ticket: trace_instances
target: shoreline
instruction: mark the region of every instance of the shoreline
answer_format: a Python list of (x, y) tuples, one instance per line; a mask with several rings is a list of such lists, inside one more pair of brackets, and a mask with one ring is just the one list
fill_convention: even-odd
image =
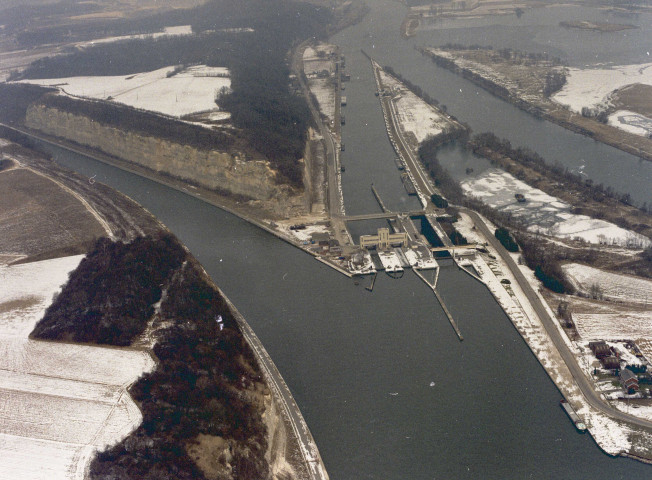
[[(237, 202), (220, 195), (215, 192), (199, 187), (195, 187), (185, 181), (161, 174), (139, 166), (125, 160), (115, 158), (91, 148), (72, 144), (65, 140), (51, 137), (40, 132), (34, 132), (27, 128), (8, 125), (0, 123), (0, 129), (5, 128), (23, 135), (92, 159), (99, 162), (119, 169), (165, 186), (187, 195), (218, 208), (255, 226), (314, 257), (350, 279), (353, 275), (306, 248), (297, 240), (287, 236), (281, 231), (274, 229), (272, 225), (266, 224), (264, 220), (242, 211), (237, 208)], [(191, 187), (193, 191), (185, 187)]]
[[(245, 318), (221, 289), (210, 279), (211, 283), (221, 296), (240, 327), (241, 332), (254, 353), (270, 391), (280, 421), (284, 428), (284, 434), (297, 444), (301, 460), (295, 465), (296, 458), (288, 458), (283, 454), (283, 460), (296, 469), (302, 465), (310, 480), (328, 480), (329, 477), (315, 441), (291, 392), (270, 356)], [(266, 230), (291, 244), (291, 242), (259, 222), (246, 218), (244, 214), (222, 207), (207, 199), (189, 192), (161, 178), (155, 178), (117, 164), (97, 158), (86, 153), (81, 149), (77, 149), (34, 135), (34, 138), (88, 157), (92, 159), (148, 179), (169, 187), (215, 206)], [(110, 235), (110, 237), (122, 240), (132, 235), (150, 234), (154, 231), (169, 232), (168, 228), (142, 206), (122, 193), (108, 186), (99, 195), (117, 203), (124, 198), (130, 204), (136, 205), (136, 211), (142, 210), (144, 214), (135, 221), (141, 222), (143, 216), (153, 224), (139, 227), (137, 231), (128, 231), (129, 235)], [(63, 345), (83, 346), (118, 351), (132, 351), (145, 353), (157, 366), (159, 361), (151, 347), (144, 344), (121, 346), (64, 340), (36, 339), (41, 342)], [(65, 168), (54, 161), (41, 156), (45, 154), (41, 151), (15, 143), (22, 148), (30, 148), (39, 155), (36, 165), (26, 164), (24, 168), (56, 181), (56, 174), (65, 174)], [(89, 193), (81, 190), (78, 200), (82, 201)], [(75, 187), (60, 185), (61, 189), (70, 190)], [(298, 478), (303, 478), (303, 472), (298, 472)], [(88, 206), (89, 210), (94, 210), (95, 206)], [(90, 464), (86, 464), (84, 469), (88, 470)], [(74, 174), (83, 180), (82, 175)], [(94, 186), (105, 185), (99, 182)], [(135, 404), (140, 411), (141, 405)], [(133, 380), (127, 389), (137, 380)], [(31, 136), (28, 132), (22, 135)], [(47, 166), (45, 162), (53, 163)], [(269, 437), (270, 445), (273, 439)], [(43, 261), (36, 259), (32, 261)], [(206, 276), (205, 270), (201, 268)]]
[[(647, 161), (652, 161), (652, 142), (639, 135), (633, 134), (609, 125), (603, 124), (591, 119), (586, 118), (550, 101), (545, 103), (526, 100), (517, 93), (512, 92), (488, 78), (468, 68), (459, 66), (456, 61), (438, 54), (426, 47), (415, 47), (421, 54), (429, 58), (437, 65), (459, 75), (484, 89), (493, 95), (536, 117), (549, 121), (575, 133), (583, 135)], [(637, 142), (649, 143), (649, 145), (635, 146)]]

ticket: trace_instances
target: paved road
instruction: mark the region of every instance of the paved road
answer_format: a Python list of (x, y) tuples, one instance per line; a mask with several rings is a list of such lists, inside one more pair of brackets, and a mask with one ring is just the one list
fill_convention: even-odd
[(603, 400), (593, 387), (593, 382), (588, 379), (579, 365), (575, 356), (563, 339), (556, 325), (555, 320), (549, 314), (538, 295), (525, 277), (516, 263), (481, 219), (477, 213), (465, 208), (459, 209), (469, 215), (478, 229), (484, 234), (488, 242), (494, 247), (511, 271), (542, 323), (545, 329), (577, 383), (587, 402), (594, 408), (614, 419), (619, 420), (648, 429), (652, 429), (652, 422), (627, 414), (612, 407)]

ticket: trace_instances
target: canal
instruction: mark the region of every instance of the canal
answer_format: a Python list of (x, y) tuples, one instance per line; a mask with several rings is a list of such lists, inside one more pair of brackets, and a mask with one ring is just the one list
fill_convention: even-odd
[[(465, 337), (460, 343), (431, 291), (410, 271), (399, 281), (380, 274), (372, 293), (284, 242), (242, 220), (194, 198), (151, 181), (58, 148), (44, 146), (59, 163), (122, 191), (151, 211), (181, 239), (240, 310), (259, 336), (291, 389), (314, 436), (332, 480), (375, 479), (386, 480), (570, 478), (578, 479), (643, 477), (652, 473), (652, 467), (626, 459), (613, 459), (603, 454), (589, 435), (579, 435), (559, 406), (560, 394), (487, 289), (451, 264), (443, 266), (438, 288)], [(413, 209), (415, 199), (406, 195), (393, 162), (394, 153), (387, 139), (368, 61), (358, 51), (363, 47), (449, 105), (449, 110), (464, 122), (483, 116), (470, 105), (463, 111), (453, 90), (463, 81), (446, 75), (413, 51), (412, 45), (424, 39), (403, 41), (397, 33), (404, 7), (393, 1), (370, 1), (372, 13), (360, 24), (338, 34), (334, 40), (343, 47), (352, 79), (346, 86), (348, 102), (344, 140), (347, 145), (344, 190), (347, 214), (365, 213), (378, 210), (368, 185), (374, 182), (390, 209)], [(519, 122), (519, 111), (479, 92), (480, 108), (495, 109), (493, 129)], [(529, 132), (510, 132), (525, 143)], [(586, 139), (572, 137), (581, 150)], [(564, 135), (546, 124), (539, 127)]]
[[(470, 125), (475, 133), (491, 131), (500, 137), (509, 139), (513, 146), (525, 146), (537, 152), (551, 163), (559, 163), (618, 192), (630, 193), (636, 203), (652, 205), (652, 163), (530, 115), (499, 99), (461, 77), (435, 65), (415, 50), (414, 46), (437, 46), (449, 43), (490, 45), (496, 48), (509, 48), (559, 56), (571, 66), (581, 67), (590, 62), (608, 64), (652, 62), (649, 47), (652, 43), (652, 13), (641, 14), (633, 18), (622, 18), (594, 8), (568, 6), (527, 10), (519, 20), (515, 15), (461, 20), (449, 19), (438, 22), (411, 39), (402, 39), (399, 34), (399, 27), (406, 11), (406, 7), (392, 0), (375, 0), (368, 2), (372, 10), (359, 25), (339, 33), (331, 40), (341, 46), (352, 81), (346, 85), (348, 105), (343, 110), (348, 120), (342, 136), (348, 150), (341, 156), (347, 167), (343, 186), (348, 209), (367, 208), (370, 202), (357, 193), (368, 194), (368, 187), (363, 189), (370, 176), (386, 174), (385, 169), (392, 167), (392, 156), (386, 152), (374, 125), (383, 120), (375, 112), (380, 110), (378, 99), (371, 96), (375, 86), (369, 63), (359, 49), (363, 49), (382, 65), (389, 65), (447, 107), (448, 112)], [(459, 178), (463, 178), (467, 166), (473, 167), (476, 176), (489, 166), (486, 162), (452, 147), (439, 154), (440, 162)], [(560, 27), (559, 21), (575, 19), (607, 22), (634, 23), (641, 28), (609, 35)], [(349, 168), (357, 165), (364, 171), (364, 175)], [(383, 172), (373, 171), (382, 163)]]

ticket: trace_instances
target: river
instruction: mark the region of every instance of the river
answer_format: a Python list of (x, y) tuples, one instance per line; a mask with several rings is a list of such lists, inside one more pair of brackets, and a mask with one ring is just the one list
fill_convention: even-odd
[[(466, 340), (459, 342), (431, 291), (410, 271), (399, 281), (380, 274), (372, 293), (290, 245), (236, 217), (182, 193), (118, 169), (54, 147), (44, 147), (61, 164), (122, 191), (150, 210), (181, 239), (245, 316), (269, 352), (292, 391), (315, 438), (332, 480), (376, 479), (386, 480), (570, 478), (577, 479), (646, 477), (652, 473), (652, 467), (627, 459), (614, 459), (603, 454), (589, 435), (579, 435), (559, 406), (559, 392), (486, 288), (452, 265), (445, 265), (439, 280), (440, 291)], [(393, 163), (393, 152), (386, 135), (368, 61), (357, 52), (362, 45), (436, 96), (435, 87), (420, 80), (445, 74), (419, 56), (397, 33), (404, 7), (392, 1), (370, 2), (373, 11), (362, 23), (334, 37), (344, 50), (352, 77), (346, 91), (349, 104), (344, 135), (346, 145), (344, 187), (347, 212), (353, 214), (378, 210), (368, 185), (373, 181), (390, 207), (415, 206), (415, 199), (406, 196)], [(454, 114), (466, 120), (453, 101), (445, 98)], [(517, 110), (502, 105), (505, 115), (521, 115)], [(498, 101), (479, 93), (484, 102), (500, 105)], [(383, 17), (377, 12), (381, 7), (392, 14)]]
[[(351, 139), (373, 134), (365, 124), (374, 120), (368, 114), (377, 104), (373, 98), (356, 98), (359, 91), (373, 88), (373, 78), (368, 63), (360, 51), (361, 47), (382, 65), (389, 65), (447, 107), (448, 112), (470, 125), (475, 133), (490, 131), (510, 140), (513, 146), (526, 146), (537, 152), (551, 163), (557, 162), (619, 192), (629, 193), (636, 203), (652, 205), (652, 163), (530, 115), (499, 99), (461, 77), (435, 65), (415, 50), (414, 46), (436, 46), (451, 42), (466, 44), (491, 45), (496, 48), (510, 48), (533, 52), (545, 52), (562, 58), (571, 66), (582, 67), (589, 63), (611, 64), (652, 62), (650, 47), (652, 43), (652, 13), (624, 18), (593, 8), (568, 6), (527, 10), (520, 18), (505, 16), (459, 20), (453, 19), (442, 20), (409, 40), (400, 38), (398, 27), (407, 10), (404, 6), (391, 0), (369, 1), (371, 13), (358, 25), (336, 35), (332, 42), (342, 46), (353, 81), (346, 85), (348, 106), (344, 108), (347, 119), (344, 135), (347, 150), (343, 156), (349, 179), (344, 179), (345, 197), (357, 206), (363, 202), (353, 196), (360, 186), (358, 172), (348, 170), (362, 158), (354, 145)], [(488, 167), (487, 162), (450, 147), (439, 155), (441, 163), (460, 179), (468, 166), (474, 167), (476, 175)], [(576, 19), (618, 23), (634, 23), (642, 28), (609, 34), (560, 27), (559, 21)], [(366, 147), (375, 153), (381, 146), (369, 143)], [(365, 117), (361, 121), (355, 122), (355, 112)], [(369, 170), (371, 164), (365, 164), (364, 169)], [(368, 183), (366, 177), (362, 177), (362, 183)], [(380, 156), (373, 164), (380, 163)]]

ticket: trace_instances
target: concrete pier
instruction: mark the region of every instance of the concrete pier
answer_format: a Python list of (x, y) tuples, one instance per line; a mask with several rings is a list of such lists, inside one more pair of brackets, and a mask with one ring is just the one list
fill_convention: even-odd
[(436, 284), (439, 274), (439, 268), (437, 271), (435, 285), (430, 284), (424, 276), (417, 270), (419, 269), (414, 269), (414, 271), (433, 291), (437, 299), (448, 319), (451, 325), (454, 330), (460, 341), (464, 340), (463, 336), (458, 326), (437, 290), (436, 288)]
[(384, 204), (379, 194), (373, 184), (372, 183), (371, 188), (372, 192), (374, 196), (379, 204), (383, 212), (388, 213), (389, 211)]

